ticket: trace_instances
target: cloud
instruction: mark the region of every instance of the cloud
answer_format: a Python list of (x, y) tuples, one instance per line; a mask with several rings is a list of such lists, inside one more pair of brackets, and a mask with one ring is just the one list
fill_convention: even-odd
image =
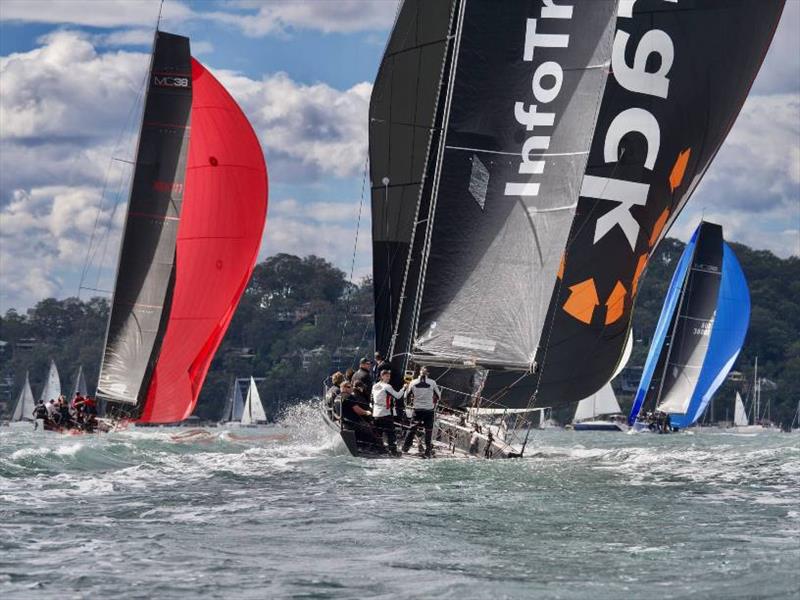
[(148, 63), (146, 54), (119, 51), (99, 54), (89, 36), (73, 31), (57, 31), (40, 38), (41, 46), (28, 52), (13, 54), (0, 58), (0, 75), (3, 85), (3, 93), (0, 97), (0, 138), (21, 140), (60, 139), (88, 140), (108, 137), (108, 131), (118, 131), (130, 109), (130, 98), (141, 89)]
[(210, 12), (204, 16), (239, 27), (246, 36), (259, 37), (272, 34), (284, 34), (293, 30), (316, 30), (325, 33), (348, 33), (386, 29), (392, 25), (398, 4), (395, 0), (339, 0), (335, 2), (310, 2), (299, 0), (294, 1), (265, 3), (260, 0), (238, 0), (227, 5), (244, 12)]
[[(0, 20), (4, 21), (55, 24), (66, 24), (107, 28), (116, 27), (147, 26), (154, 29), (158, 16), (160, 0), (3, 0), (0, 4)], [(163, 4), (162, 21), (181, 22), (193, 18), (194, 12), (183, 3), (176, 0), (171, 0)]]
[(73, 295), (77, 293), (78, 281), (91, 245), (92, 253), (91, 284), (101, 281), (100, 275), (107, 275), (114, 266), (124, 212), (102, 201), (100, 188), (88, 186), (47, 186), (26, 190), (18, 189), (13, 192), (11, 200), (3, 204), (0, 212), (0, 307), (25, 307), (44, 297), (55, 295)]
[[(396, 0), (348, 0), (309, 2), (301, 0), (265, 3), (261, 0), (239, 0), (218, 5), (225, 10), (197, 11), (182, 2), (171, 0), (164, 3), (161, 18), (161, 27), (170, 28), (187, 22), (206, 23), (210, 21), (234, 26), (248, 36), (284, 35), (295, 30), (314, 30), (326, 33), (347, 33), (385, 29), (391, 26), (397, 7)], [(158, 17), (159, 0), (3, 0), (0, 4), (0, 20), (4, 21), (114, 28), (148, 27), (151, 35)], [(199, 3), (195, 7), (202, 8), (205, 4)]]
[(271, 173), (288, 181), (306, 181), (324, 174), (342, 177), (358, 175), (363, 170), (367, 148), (367, 118), (371, 83), (360, 83), (342, 92), (323, 83), (308, 85), (295, 82), (285, 73), (270, 75), (258, 81), (227, 71), (218, 71), (216, 75), (241, 105), (258, 134), (268, 160)]
[(800, 37), (798, 33), (800, 29), (800, 3), (796, 0), (791, 0), (785, 3), (783, 14), (759, 74), (754, 83), (753, 94), (767, 94), (791, 92), (796, 94), (800, 92), (800, 69), (797, 64), (800, 56)]
[[(133, 159), (138, 132), (142, 90), (149, 54), (124, 50), (98, 51), (113, 40), (75, 31), (59, 30), (43, 36), (35, 49), (0, 57), (0, 78), (4, 92), (0, 97), (0, 240), (0, 308), (30, 306), (47, 294), (70, 295), (76, 293), (96, 216), (102, 236), (92, 244), (92, 275), (90, 285), (108, 287), (115, 260), (132, 165), (122, 161)], [(366, 153), (366, 124), (370, 85), (363, 83), (342, 91), (325, 84), (299, 84), (283, 73), (252, 79), (228, 70), (216, 73), (247, 113), (267, 153), (272, 183), (327, 181), (362, 175)], [(328, 201), (309, 203), (289, 199), (285, 204), (273, 201), (270, 208), (271, 226), (264, 247), (270, 251), (316, 252), (349, 267), (357, 204)]]
[[(57, 31), (40, 38), (40, 46), (30, 51), (0, 58), (0, 75), (4, 91), (0, 99), (0, 135), (5, 147), (0, 160), (0, 181), (4, 190), (63, 182), (67, 176), (102, 184), (111, 156), (131, 160), (142, 99), (134, 100), (142, 92), (149, 54), (125, 51), (97, 52), (97, 39), (76, 31)], [(360, 173), (366, 157), (367, 112), (371, 85), (363, 82), (343, 91), (321, 83), (310, 85), (297, 83), (284, 73), (269, 75), (258, 81), (230, 71), (218, 71), (217, 75), (247, 113), (265, 148), (274, 178), (306, 181), (325, 175), (343, 177)]]
[(303, 202), (293, 198), (272, 198), (270, 204), (267, 225), (261, 248), (261, 258), (281, 252), (304, 256), (311, 254), (324, 257), (349, 275), (353, 257), (354, 246), (357, 241), (354, 280), (358, 283), (363, 277), (372, 275), (371, 260), (371, 226), (368, 204), (369, 200), (365, 199), (359, 224), (359, 204), (357, 200)]
[(796, 94), (775, 94), (749, 97), (726, 141), (673, 231), (680, 234), (681, 239), (687, 239), (705, 210), (705, 218), (722, 224), (725, 230), (726, 239), (744, 243), (756, 248), (765, 248), (782, 257), (800, 254), (800, 97)]

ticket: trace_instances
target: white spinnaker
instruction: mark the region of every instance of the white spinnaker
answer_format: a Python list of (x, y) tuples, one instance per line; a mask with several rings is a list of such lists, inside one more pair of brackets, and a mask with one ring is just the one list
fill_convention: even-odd
[(738, 391), (737, 390), (735, 400), (734, 425), (738, 427), (747, 426), (749, 423), (748, 419), (742, 399)]
[(51, 360), (47, 379), (40, 398), (43, 402), (47, 403), (51, 400), (57, 400), (61, 394), (61, 386), (59, 374), (55, 362)]
[(241, 423), (246, 425), (266, 421), (266, 416), (257, 387), (253, 378), (251, 378), (244, 409), (242, 416)]
[(35, 402), (34, 396), (31, 389), (28, 374), (26, 371), (25, 382), (21, 391), (14, 411), (11, 418), (12, 421), (19, 421), (23, 419), (33, 419), (32, 413), (34, 408)]

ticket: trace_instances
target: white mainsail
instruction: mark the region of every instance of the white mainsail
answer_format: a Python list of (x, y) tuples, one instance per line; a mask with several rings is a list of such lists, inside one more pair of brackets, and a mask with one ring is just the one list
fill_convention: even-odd
[(88, 394), (88, 390), (86, 382), (81, 365), (74, 380), (73, 385), (72, 393), (69, 399), (75, 398), (76, 393), (80, 393), (80, 395), (86, 397)]
[(747, 426), (749, 423), (748, 419), (742, 399), (738, 391), (737, 390), (735, 401), (734, 422), (734, 426), (738, 427)]
[(28, 372), (26, 372), (24, 385), (21, 391), (14, 411), (11, 418), (12, 421), (19, 421), (25, 419), (33, 419), (32, 413), (35, 405), (35, 400), (30, 385)]
[(577, 422), (595, 418), (601, 415), (621, 413), (621, 409), (612, 388), (611, 384), (608, 383), (596, 393), (589, 397), (579, 401), (573, 421)]
[(254, 379), (251, 377), (245, 405), (241, 419), (241, 423), (245, 425), (261, 422), (265, 422), (267, 419)]
[(58, 371), (54, 361), (51, 360), (47, 379), (40, 398), (42, 402), (48, 403), (51, 400), (57, 400), (61, 394), (61, 385)]

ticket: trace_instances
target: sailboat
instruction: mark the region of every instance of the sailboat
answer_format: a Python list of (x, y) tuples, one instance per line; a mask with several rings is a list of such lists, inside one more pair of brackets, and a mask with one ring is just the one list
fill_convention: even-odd
[(51, 400), (58, 400), (61, 395), (61, 384), (59, 374), (55, 363), (52, 359), (49, 365), (48, 374), (40, 396), (40, 402), (47, 403)]
[(670, 3), (594, 2), (557, 6), (527, 1), (504, 3), (406, 0), (401, 5), (373, 88), (369, 113), (369, 135), (376, 349), (391, 362), (395, 389), (419, 365), (431, 366), (431, 374), (445, 390), (438, 421), (440, 443), (486, 457), (522, 456), (529, 432), (528, 413), (538, 406), (560, 407), (581, 400), (603, 388), (620, 362), (630, 327), (632, 305), (645, 264), (702, 177), (741, 108), (780, 18), (782, 0), (758, 5), (732, 4), (712, 11)]
[(122, 420), (146, 423), (175, 423), (192, 414), (209, 367), (254, 268), (266, 218), (267, 200), (267, 171), (258, 139), (242, 110), (210, 71), (191, 56), (189, 38), (156, 30), (136, 159), (96, 396), (106, 405), (106, 418), (113, 423)]
[[(750, 295), (744, 275), (732, 249), (724, 242), (722, 226), (703, 221), (697, 228), (677, 264), (656, 329), (628, 421), (636, 430), (653, 429), (683, 429), (697, 422), (706, 409), (713, 395), (722, 383), (739, 355), (748, 327), (750, 312)], [(645, 408), (658, 417), (658, 423), (644, 415)]]
[(84, 397), (88, 396), (88, 389), (82, 367), (80, 365), (78, 371), (73, 381), (73, 386), (72, 393), (69, 399), (71, 400), (73, 398), (78, 394)]
[(794, 416), (790, 425), (790, 430), (789, 428), (790, 433), (795, 434), (800, 434), (800, 401), (799, 399), (797, 406)]
[(254, 378), (251, 376), (246, 399), (241, 418), (241, 425), (246, 426), (253, 426), (267, 422), (267, 418), (265, 412)]
[(597, 418), (603, 416), (621, 415), (621, 409), (610, 382), (599, 391), (590, 397), (583, 400), (579, 403), (574, 416), (572, 427), (575, 431), (624, 431), (628, 429), (624, 420), (607, 420)]
[(24, 383), (11, 416), (11, 423), (26, 422), (33, 421), (33, 411), (35, 404), (35, 399), (31, 389), (28, 372), (26, 371)]
[(762, 425), (755, 423), (751, 425), (741, 396), (737, 390), (735, 397), (734, 406), (734, 418), (732, 430), (737, 433), (755, 433), (765, 430)]
[(240, 383), (245, 380), (236, 377), (233, 381), (223, 417), (222, 422), (223, 423), (241, 422), (245, 402), (242, 393)]
[(780, 428), (776, 427), (772, 422), (767, 419), (761, 417), (761, 394), (762, 380), (759, 376), (758, 371), (758, 357), (756, 356), (754, 364), (754, 374), (752, 388), (752, 402), (751, 406), (753, 414), (753, 423), (750, 422), (741, 397), (737, 391), (736, 395), (733, 431), (737, 433), (775, 433), (780, 432)]

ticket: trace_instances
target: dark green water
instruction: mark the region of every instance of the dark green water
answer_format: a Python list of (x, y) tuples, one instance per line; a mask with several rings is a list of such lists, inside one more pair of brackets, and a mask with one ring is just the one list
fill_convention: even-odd
[(245, 434), (220, 430), (146, 429), (92, 437), (69, 437), (0, 428), (0, 597), (7, 598), (566, 598), (800, 598), (800, 436), (787, 434), (751, 436), (704, 433), (668, 436), (537, 431), (529, 458), (509, 461), (457, 460), (361, 460), (334, 454), (313, 409), (299, 410), (292, 423)]

